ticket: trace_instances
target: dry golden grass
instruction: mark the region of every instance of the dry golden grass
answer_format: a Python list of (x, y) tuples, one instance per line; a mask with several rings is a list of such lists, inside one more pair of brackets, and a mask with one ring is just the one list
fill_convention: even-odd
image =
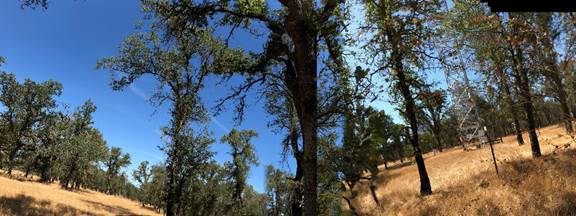
[(161, 215), (151, 210), (142, 208), (139, 203), (125, 198), (108, 195), (89, 190), (71, 191), (63, 190), (56, 184), (45, 184), (39, 183), (31, 179), (26, 179), (22, 177), (8, 178), (5, 176), (0, 176), (0, 215), (28, 215), (32, 216), (65, 215)]
[[(464, 152), (461, 148), (455, 148), (436, 155), (428, 154), (424, 156), (434, 195), (423, 197), (419, 196), (419, 178), (415, 165), (393, 164), (391, 169), (387, 170), (382, 167), (377, 179), (376, 193), (381, 205), (377, 206), (370, 193), (368, 182), (363, 182), (355, 188), (359, 195), (352, 202), (360, 215), (576, 215), (576, 148), (572, 138), (565, 133), (563, 129), (557, 126), (551, 126), (539, 130), (539, 138), (543, 157), (532, 160), (528, 136), (524, 134), (525, 145), (518, 147), (513, 136), (505, 137), (503, 143), (494, 145), (496, 155), (501, 175), (495, 173), (489, 146), (485, 146), (481, 149)], [(342, 201), (343, 210), (348, 211), (348, 205)]]

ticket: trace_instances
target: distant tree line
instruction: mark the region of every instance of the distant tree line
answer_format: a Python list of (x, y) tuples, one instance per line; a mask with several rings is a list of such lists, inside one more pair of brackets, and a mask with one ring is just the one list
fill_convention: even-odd
[(51, 80), (40, 83), (27, 79), (19, 83), (13, 74), (6, 72), (0, 72), (0, 167), (7, 175), (13, 175), (15, 169), (22, 171), (25, 177), (32, 175), (37, 175), (40, 181), (46, 183), (58, 182), (64, 189), (73, 189), (88, 188), (112, 194), (117, 194), (129, 197), (135, 197), (136, 187), (130, 183), (125, 173), (120, 171), (130, 163), (130, 158), (128, 154), (122, 153), (119, 147), (108, 147), (99, 130), (93, 126), (92, 114), (96, 111), (96, 107), (91, 101), (87, 101), (73, 112), (68, 113), (65, 106), (58, 106), (57, 97), (62, 93), (62, 85), (55, 81)]

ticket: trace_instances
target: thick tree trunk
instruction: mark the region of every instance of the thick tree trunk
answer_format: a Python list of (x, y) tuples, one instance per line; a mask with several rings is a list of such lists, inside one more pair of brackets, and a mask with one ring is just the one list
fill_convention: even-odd
[(303, 139), (303, 178), (304, 200), (304, 215), (309, 216), (317, 215), (317, 138), (316, 115), (316, 108), (317, 104), (316, 99), (315, 80), (314, 82), (314, 86), (310, 86), (311, 90), (308, 94), (312, 94), (315, 96), (309, 96), (306, 101), (309, 101), (302, 106), (304, 106), (301, 123)]
[(303, 167), (304, 215), (309, 216), (314, 216), (318, 215), (317, 202), (317, 120), (318, 113), (317, 109), (318, 103), (317, 92), (318, 94), (317, 77), (317, 31), (313, 23), (312, 16), (314, 9), (312, 2), (304, 2), (306, 5), (298, 5), (290, 1), (289, 13), (286, 25), (286, 29), (294, 44), (294, 60), (296, 72), (295, 76), (290, 78), (292, 86), (291, 90), (295, 101), (295, 105), (299, 117), (303, 143), (303, 154), (302, 163)]

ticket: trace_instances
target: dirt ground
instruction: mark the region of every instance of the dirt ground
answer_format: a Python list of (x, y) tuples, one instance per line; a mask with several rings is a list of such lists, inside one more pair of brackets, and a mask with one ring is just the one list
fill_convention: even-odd
[[(432, 195), (424, 197), (419, 196), (420, 183), (416, 166), (410, 163), (401, 164), (393, 163), (387, 171), (382, 165), (377, 180), (376, 194), (381, 206), (377, 205), (370, 193), (368, 180), (354, 188), (358, 195), (352, 202), (359, 215), (576, 215), (576, 144), (573, 138), (565, 133), (564, 129), (557, 126), (551, 126), (538, 130), (542, 157), (537, 159), (532, 159), (528, 135), (524, 134), (525, 145), (519, 147), (514, 136), (503, 137), (503, 142), (494, 146), (500, 173), (496, 175), (488, 144), (480, 149), (465, 151), (458, 147), (435, 155), (431, 153), (424, 155), (426, 165), (433, 191)], [(342, 201), (344, 211), (350, 213), (347, 203)], [(348, 191), (345, 195), (351, 195)]]
[(63, 190), (56, 184), (43, 184), (31, 179), (26, 179), (22, 177), (8, 178), (5, 176), (0, 176), (0, 215), (36, 216), (63, 215), (161, 215), (149, 209), (144, 208), (137, 202), (121, 197), (108, 195), (89, 190), (71, 191)]

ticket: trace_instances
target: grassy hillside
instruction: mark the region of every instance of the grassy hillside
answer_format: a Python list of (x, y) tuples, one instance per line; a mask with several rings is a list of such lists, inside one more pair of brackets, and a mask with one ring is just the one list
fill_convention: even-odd
[[(539, 137), (543, 155), (540, 159), (532, 159), (529, 144), (518, 146), (513, 136), (505, 137), (503, 143), (494, 146), (501, 175), (496, 175), (488, 146), (481, 149), (464, 152), (461, 148), (452, 149), (436, 155), (425, 154), (426, 165), (433, 189), (433, 196), (419, 197), (419, 180), (416, 167), (412, 164), (394, 164), (388, 171), (382, 166), (378, 177), (376, 193), (382, 206), (378, 207), (370, 194), (368, 181), (357, 187), (358, 197), (352, 202), (360, 215), (576, 215), (576, 145), (571, 137), (566, 134), (563, 129), (557, 126), (551, 126), (539, 130)], [(342, 202), (343, 209), (348, 210), (347, 204)], [(529, 140), (525, 133), (525, 141)]]
[(59, 215), (161, 215), (151, 210), (143, 208), (136, 202), (125, 198), (108, 195), (89, 190), (73, 191), (62, 190), (57, 184), (48, 185), (21, 178), (8, 178), (4, 176), (0, 176), (0, 215), (27, 215), (36, 216)]

